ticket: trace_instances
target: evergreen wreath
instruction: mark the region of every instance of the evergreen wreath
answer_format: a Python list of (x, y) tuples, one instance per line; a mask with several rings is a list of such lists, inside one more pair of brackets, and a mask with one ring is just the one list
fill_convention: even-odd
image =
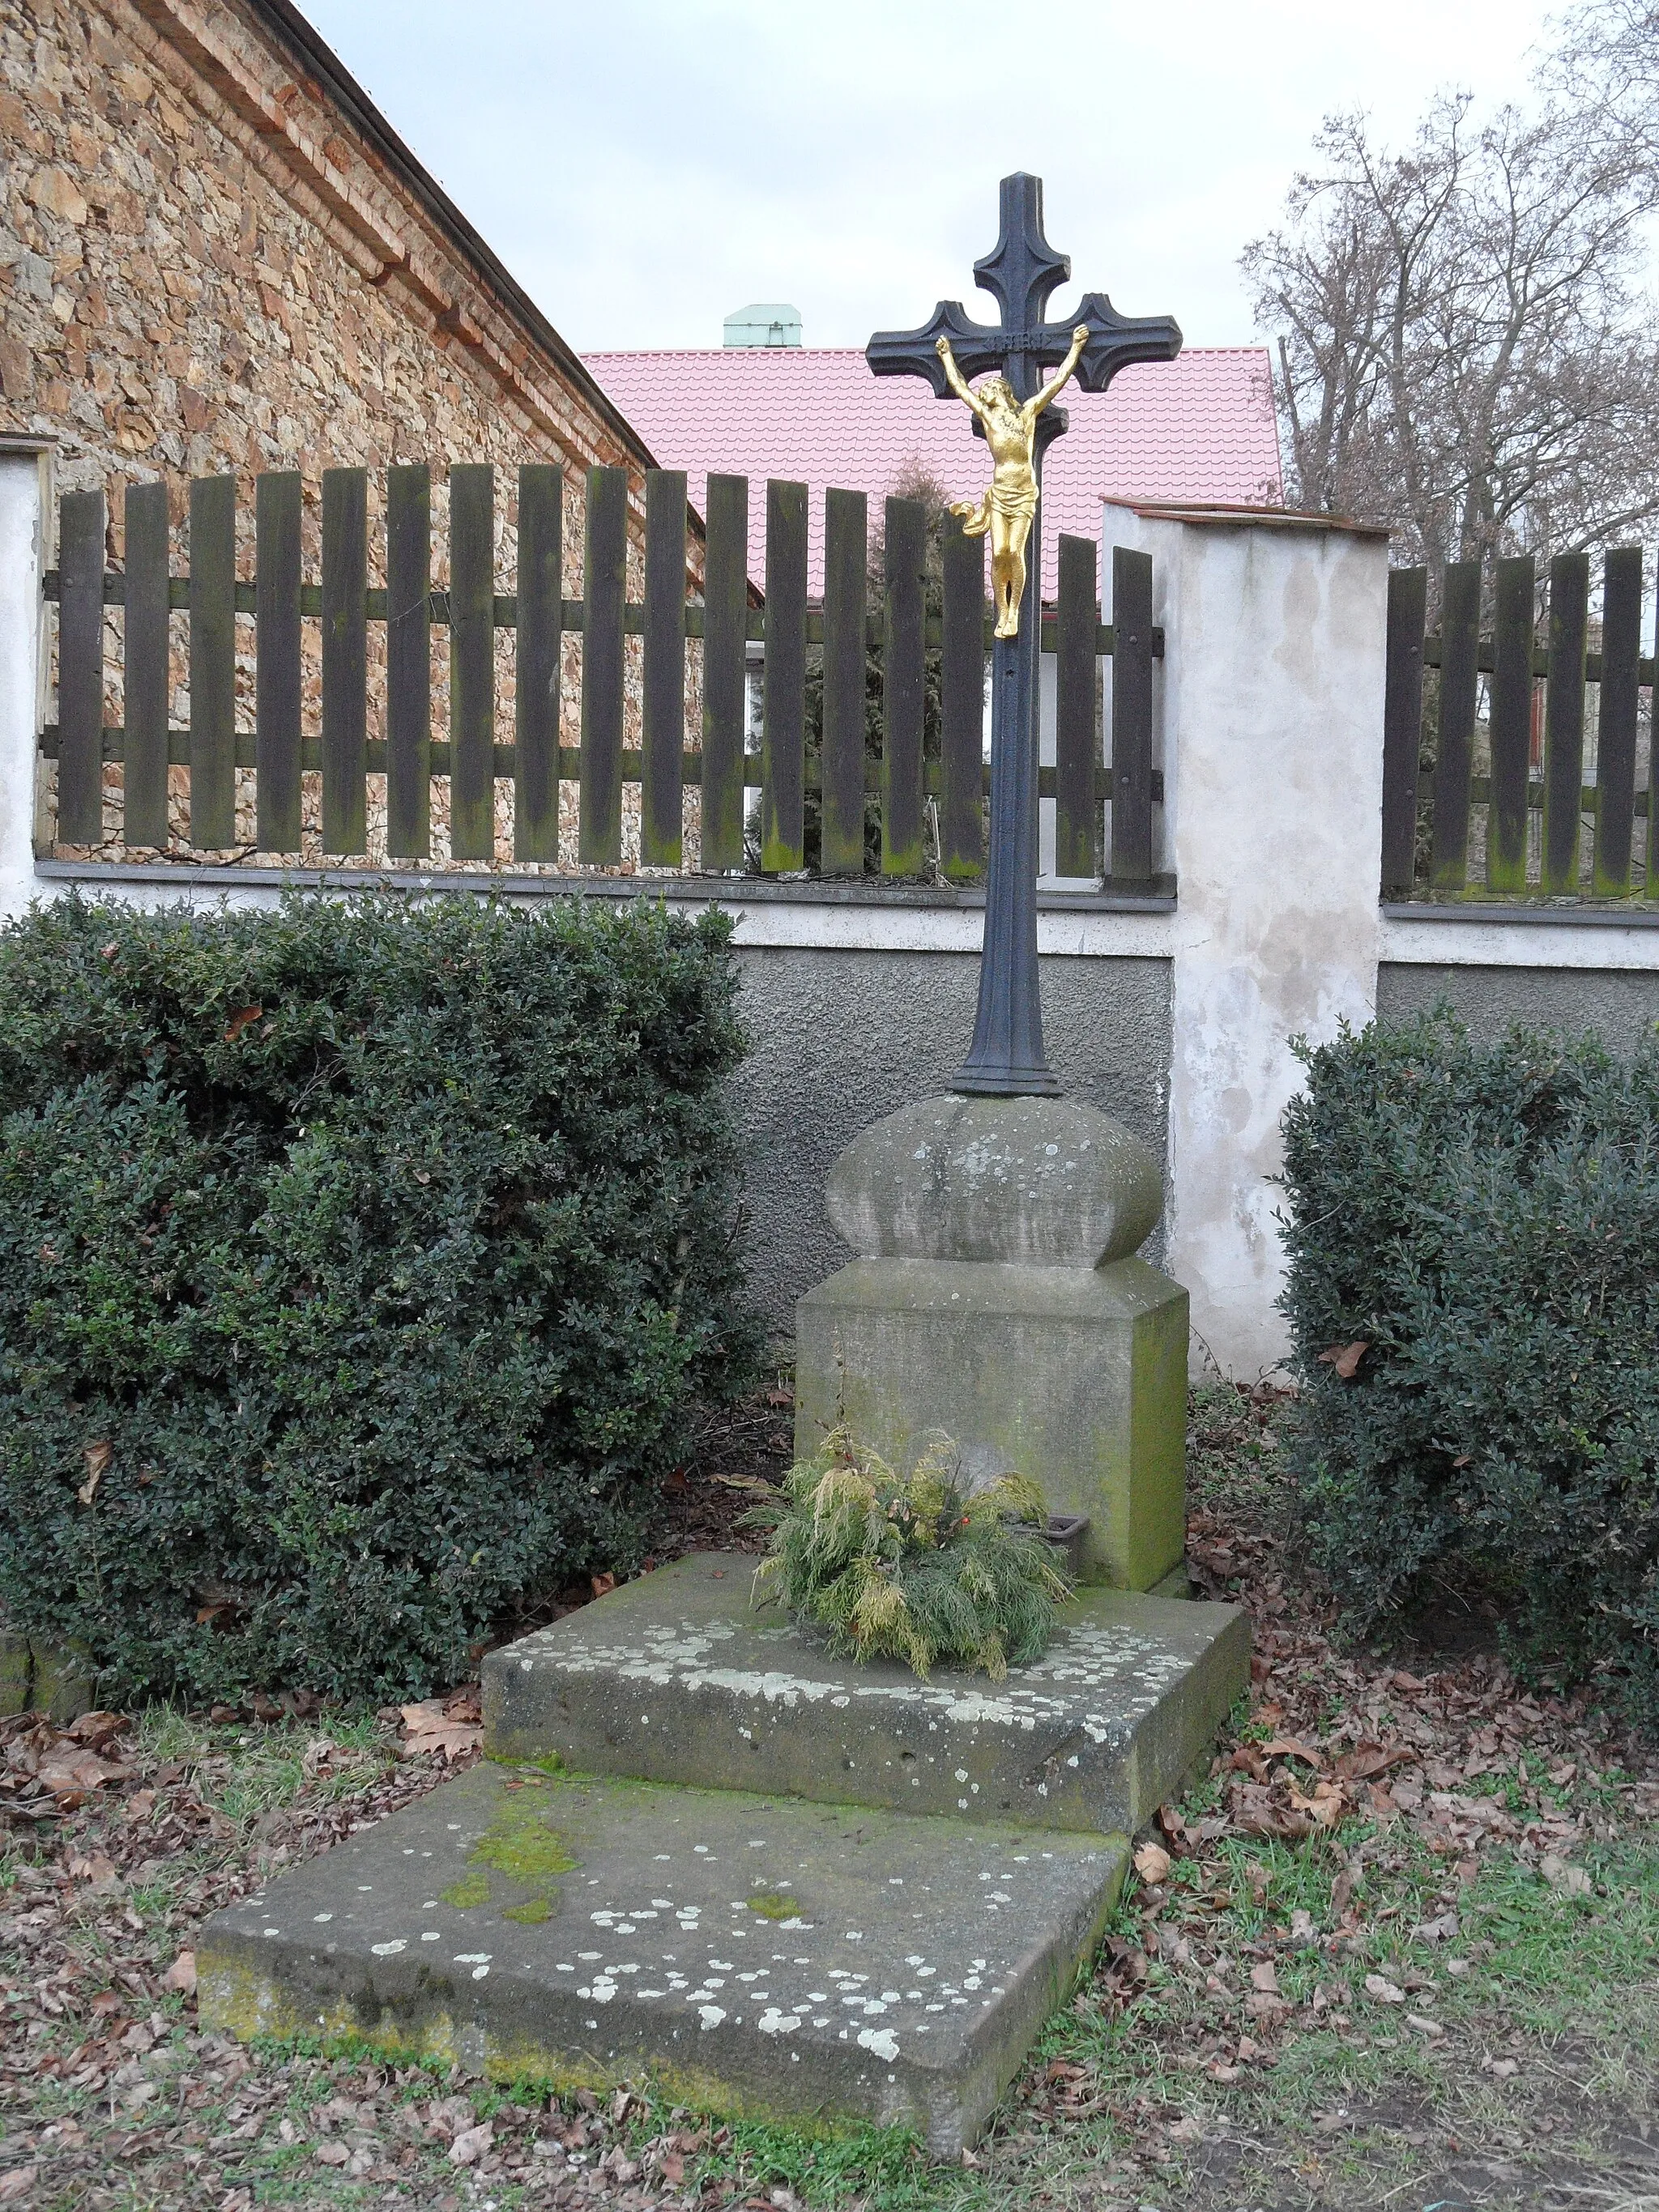
[(924, 1678), (936, 1662), (957, 1663), (1002, 1680), (1010, 1666), (1040, 1656), (1052, 1628), (1055, 1609), (1073, 1595), (1044, 1535), (1048, 1510), (1035, 1484), (1014, 1473), (978, 1485), (964, 1480), (958, 1449), (944, 1437), (931, 1444), (910, 1476), (902, 1478), (839, 1425), (815, 1456), (792, 1466), (777, 1492), (744, 1517), (771, 1534), (771, 1553), (756, 1573), (757, 1602), (782, 1600), (799, 1620), (827, 1631), (831, 1652), (861, 1661), (884, 1656), (902, 1660)]

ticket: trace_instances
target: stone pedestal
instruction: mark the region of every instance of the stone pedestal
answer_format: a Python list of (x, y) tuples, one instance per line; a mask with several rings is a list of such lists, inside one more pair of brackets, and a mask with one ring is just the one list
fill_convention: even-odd
[(1073, 1099), (949, 1097), (904, 1108), (860, 1135), (831, 1170), (825, 1199), (830, 1221), (860, 1255), (797, 1304), (796, 1449), (808, 1456), (839, 1419), (901, 1470), (912, 1467), (933, 1432), (951, 1436), (973, 1474), (1019, 1470), (1039, 1484), (1052, 1511), (1087, 1514), (1083, 1579), (1145, 1591), (1177, 1571), (1183, 1555), (1188, 1292), (1134, 1255), (1156, 1223), (1163, 1202), (1158, 1162), (1120, 1123)]

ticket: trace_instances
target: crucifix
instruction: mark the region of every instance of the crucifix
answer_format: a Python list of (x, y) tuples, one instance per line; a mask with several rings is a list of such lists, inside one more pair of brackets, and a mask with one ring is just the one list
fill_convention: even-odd
[(1043, 319), (1051, 294), (1071, 276), (1070, 257), (1054, 252), (1043, 236), (1042, 180), (1022, 172), (1000, 181), (1000, 234), (994, 252), (975, 263), (975, 278), (1002, 310), (996, 327), (971, 322), (958, 301), (942, 301), (922, 328), (873, 335), (866, 353), (873, 374), (924, 376), (938, 398), (961, 395), (970, 380), (996, 370), (1007, 397), (994, 385), (970, 397), (976, 434), (988, 436), (997, 468), (991, 488), (968, 522), (992, 538), (994, 578), (1010, 599), (1022, 556), (1025, 574), (1014, 613), (1000, 603), (993, 649), (990, 839), (978, 1011), (971, 1048), (951, 1085), (953, 1091), (1003, 1096), (1054, 1094), (1060, 1089), (1044, 1056), (1036, 946), (1041, 527), (1036, 509), (1043, 447), (1066, 428), (1065, 411), (1048, 403), (1064, 377), (1044, 388), (1043, 370), (1067, 365), (1084, 391), (1103, 392), (1120, 368), (1136, 362), (1173, 360), (1182, 344), (1179, 327), (1170, 317), (1122, 318), (1102, 293), (1085, 294), (1072, 323), (1048, 325)]

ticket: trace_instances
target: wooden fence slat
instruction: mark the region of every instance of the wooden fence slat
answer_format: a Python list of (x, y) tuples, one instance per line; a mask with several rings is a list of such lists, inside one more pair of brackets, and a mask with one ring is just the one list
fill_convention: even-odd
[(1114, 883), (1146, 882), (1152, 875), (1152, 562), (1151, 555), (1124, 547), (1113, 547), (1112, 741), (1110, 874)]
[(941, 872), (951, 882), (977, 879), (984, 869), (984, 808), (982, 793), (985, 701), (985, 540), (964, 536), (959, 519), (947, 515), (944, 525), (939, 833)]
[(861, 876), (864, 867), (865, 758), (866, 692), (867, 500), (863, 493), (830, 488), (826, 492), (823, 663), (823, 707), (820, 766), (820, 869), (824, 876)]
[(1092, 878), (1097, 873), (1097, 838), (1100, 812), (1095, 770), (1097, 747), (1097, 556), (1093, 539), (1062, 534), (1058, 538), (1058, 649), (1056, 663), (1055, 872), (1059, 877)]
[(921, 501), (890, 497), (885, 501), (883, 628), (883, 728), (882, 872), (884, 876), (920, 877), (923, 872), (923, 771), (926, 663), (924, 635), (927, 514)]
[(701, 867), (706, 873), (737, 870), (744, 866), (744, 753), (748, 722), (748, 684), (746, 663), (748, 478), (718, 472), (708, 477), (703, 611), (703, 708), (701, 796)]
[(430, 651), (430, 470), (425, 463), (388, 467), (386, 483), (386, 850), (391, 858), (426, 858), (430, 849), (431, 657)]
[(1425, 567), (1391, 569), (1389, 575), (1386, 627), (1381, 890), (1383, 897), (1408, 894), (1414, 881), (1419, 757), (1421, 743), (1423, 646), (1425, 625), (1427, 576)]
[(1558, 555), (1552, 560), (1548, 618), (1549, 663), (1547, 697), (1540, 888), (1555, 895), (1577, 892), (1579, 875), (1589, 577), (1589, 556), (1583, 552)]
[(1436, 763), (1433, 784), (1431, 879), (1435, 890), (1460, 892), (1466, 887), (1469, 832), (1473, 752), (1478, 699), (1481, 564), (1477, 561), (1448, 564), (1443, 574), (1442, 632)]
[(199, 850), (224, 850), (234, 845), (234, 688), (235, 477), (192, 479), (190, 489), (189, 587), (190, 599), (189, 673), (191, 710), (191, 845)]
[(762, 750), (761, 868), (765, 872), (793, 872), (803, 866), (807, 547), (805, 484), (770, 479), (767, 488), (766, 623)]
[(302, 480), (299, 471), (263, 472), (256, 481), (256, 848), (265, 853), (295, 853), (300, 850), (301, 816), (301, 561)]
[(168, 717), (170, 689), (169, 506), (166, 483), (129, 484), (124, 495), (125, 580), (123, 630), (125, 752), (123, 842), (129, 848), (165, 848), (168, 842)]
[(515, 657), (514, 852), (520, 860), (556, 863), (559, 856), (559, 744), (561, 719), (563, 471), (558, 465), (534, 464), (521, 466), (519, 477), (518, 564)]
[(101, 766), (104, 683), (104, 620), (103, 585), (106, 511), (102, 490), (66, 493), (59, 503), (59, 748), (58, 777), (58, 838), (63, 842), (95, 846), (101, 839)]
[(622, 742), (623, 728), (627, 479), (623, 469), (594, 467), (587, 471), (585, 561), (579, 853), (584, 865), (616, 866), (621, 860)]
[(684, 471), (651, 471), (646, 474), (646, 533), (642, 659), (641, 856), (645, 866), (678, 868), (682, 856), (683, 801), (682, 760), (685, 720), (686, 477)]
[(452, 856), (458, 860), (490, 860), (494, 854), (495, 620), (494, 616), (494, 468), (490, 464), (453, 465), (450, 471), (450, 617), (451, 719), (450, 831)]
[(1533, 704), (1532, 658), (1534, 617), (1535, 572), (1532, 556), (1518, 556), (1497, 562), (1495, 587), (1494, 666), (1490, 692), (1491, 797), (1487, 812), (1486, 887), (1498, 892), (1519, 892), (1526, 888), (1528, 786)]
[(1643, 578), (1643, 550), (1639, 546), (1612, 549), (1605, 556), (1597, 751), (1593, 890), (1597, 897), (1620, 896), (1631, 890), (1634, 787), (1639, 702), (1639, 669)]
[(322, 471), (322, 701), (321, 704), (322, 775), (321, 839), (325, 853), (343, 855), (361, 854), (366, 842), (367, 640), (367, 471), (360, 468), (337, 468)]

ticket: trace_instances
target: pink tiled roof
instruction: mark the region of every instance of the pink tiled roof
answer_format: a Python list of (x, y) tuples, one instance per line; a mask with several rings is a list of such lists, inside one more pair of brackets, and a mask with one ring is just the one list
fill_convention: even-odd
[[(712, 471), (750, 477), (750, 573), (764, 581), (764, 479), (772, 476), (810, 485), (810, 592), (822, 593), (824, 489), (863, 489), (872, 499), (872, 523), (907, 465), (918, 460), (956, 496), (976, 496), (988, 478), (988, 456), (961, 403), (936, 401), (920, 379), (872, 377), (860, 350), (734, 348), (730, 349), (587, 353), (584, 362), (663, 465), (687, 471), (690, 501), (703, 513), (706, 475)], [(1066, 391), (1069, 431), (1046, 451), (1043, 477), (1044, 595), (1054, 595), (1055, 539), (1061, 532), (1099, 539), (1102, 499), (1193, 504), (1279, 502), (1283, 490), (1267, 353), (1258, 348), (1193, 349), (1170, 363), (1138, 365), (1122, 371), (1103, 395)]]

